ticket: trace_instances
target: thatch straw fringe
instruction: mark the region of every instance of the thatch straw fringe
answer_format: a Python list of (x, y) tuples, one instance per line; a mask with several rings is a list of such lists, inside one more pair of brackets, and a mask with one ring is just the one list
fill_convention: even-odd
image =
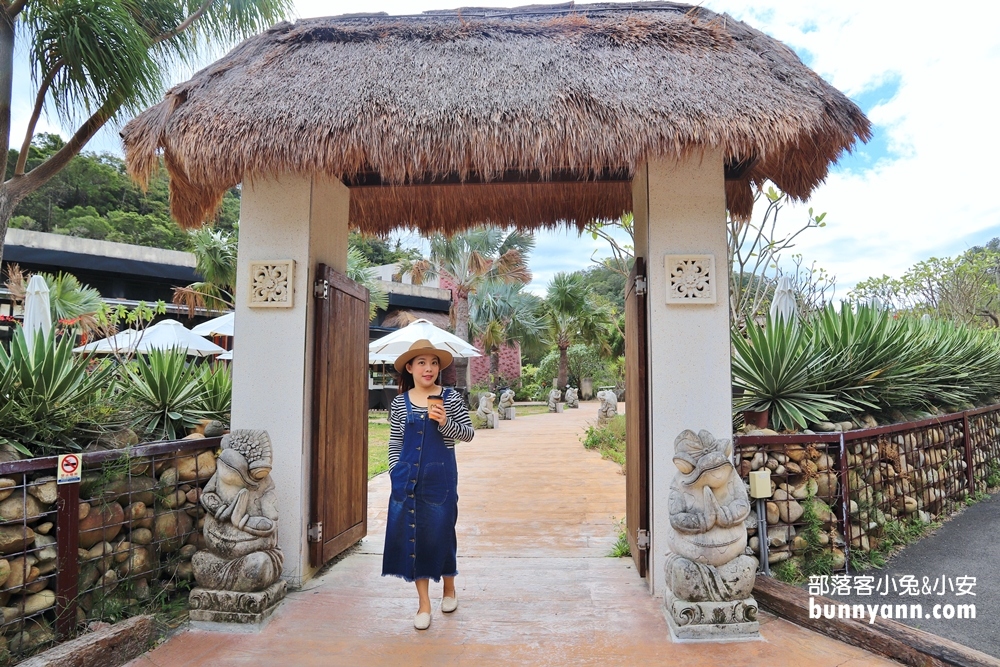
[[(752, 211), (751, 185), (770, 179), (794, 198), (805, 198), (825, 177), (830, 163), (858, 140), (870, 137), (870, 123), (853, 103), (807, 68), (782, 44), (727, 16), (668, 2), (496, 11), (483, 18), (437, 13), (414, 17), (367, 16), (313, 19), (280, 25), (240, 45), (222, 59), (169, 91), (164, 101), (132, 120), (122, 132), (130, 174), (145, 183), (163, 151), (172, 179), (171, 211), (183, 226), (196, 226), (212, 214), (226, 189), (250, 177), (314, 172), (348, 180), (373, 171), (387, 184), (413, 184), (448, 176), (492, 180), (513, 172), (540, 172), (545, 179), (567, 171), (596, 174), (612, 169), (630, 174), (646, 159), (720, 148), (731, 162), (758, 158), (739, 183), (726, 184), (730, 213), (745, 219)], [(363, 230), (383, 232), (400, 225), (449, 230), (499, 218), (526, 229), (567, 220), (583, 225), (593, 216), (626, 207), (625, 185), (591, 182), (553, 187), (469, 186), (458, 205), (443, 199), (450, 186), (355, 189), (352, 195), (352, 222)], [(515, 190), (518, 201), (502, 200)]]

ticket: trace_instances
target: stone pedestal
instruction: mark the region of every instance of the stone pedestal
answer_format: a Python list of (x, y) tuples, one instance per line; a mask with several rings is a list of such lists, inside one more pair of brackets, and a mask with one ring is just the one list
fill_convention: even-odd
[(715, 642), (761, 640), (757, 618), (758, 606), (753, 597), (739, 600), (716, 602), (712, 601), (692, 602), (678, 599), (668, 592), (664, 598), (663, 608), (672, 641), (681, 642)]
[(502, 409), (501, 414), (501, 419), (506, 420), (514, 420), (516, 415), (516, 409), (513, 407)]
[(557, 403), (555, 407), (555, 412), (558, 413), (563, 413), (564, 411), (564, 403)]
[(498, 428), (499, 422), (499, 415), (495, 412), (489, 414), (488, 419), (488, 428), (494, 429)]
[[(237, 632), (252, 632), (260, 629), (278, 607), (286, 592), (286, 581), (278, 581), (262, 591), (252, 592), (241, 592), (209, 589), (198, 587), (192, 589), (189, 598), (189, 616), (194, 627), (207, 630)], [(234, 627), (229, 624), (239, 624)]]

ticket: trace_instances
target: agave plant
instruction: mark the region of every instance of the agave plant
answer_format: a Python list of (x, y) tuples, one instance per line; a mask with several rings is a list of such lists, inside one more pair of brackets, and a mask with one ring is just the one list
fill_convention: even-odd
[(199, 380), (201, 387), (201, 399), (199, 409), (204, 412), (207, 418), (219, 420), (224, 423), (228, 423), (230, 419), (233, 386), (231, 372), (228, 366), (220, 364), (214, 366), (208, 365), (203, 365)]
[(734, 386), (743, 392), (735, 407), (739, 410), (762, 412), (769, 409), (771, 423), (775, 430), (805, 428), (809, 423), (828, 420), (828, 415), (849, 412), (857, 406), (839, 398), (825, 387), (825, 383), (814, 375), (813, 369), (825, 367), (828, 362), (827, 353), (815, 347), (808, 328), (780, 320), (774, 321), (769, 319), (764, 329), (754, 326), (747, 327), (746, 339), (734, 330), (732, 338), (734, 351), (732, 368)]
[(200, 369), (196, 365), (189, 363), (184, 350), (162, 350), (152, 349), (148, 355), (141, 355), (124, 367), (124, 372), (128, 380), (128, 391), (138, 407), (138, 415), (134, 424), (149, 437), (164, 439), (177, 439), (185, 436), (188, 429), (211, 415), (205, 411)]
[(25, 330), (17, 327), (11, 340), (9, 353), (0, 345), (0, 442), (8, 444), (27, 456), (69, 449), (80, 449), (80, 444), (72, 437), (74, 429), (85, 419), (85, 413), (103, 394), (109, 383), (109, 370), (106, 366), (90, 371), (90, 357), (73, 354), (73, 339), (67, 336), (59, 337), (51, 333), (35, 332), (36, 339), (32, 350), (28, 349)]

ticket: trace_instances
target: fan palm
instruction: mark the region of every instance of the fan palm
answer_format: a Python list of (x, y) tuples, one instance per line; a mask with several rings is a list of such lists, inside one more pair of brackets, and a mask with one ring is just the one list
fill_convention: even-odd
[(499, 352), (502, 347), (513, 341), (521, 342), (538, 337), (544, 330), (544, 324), (539, 316), (542, 300), (533, 294), (524, 291), (524, 285), (520, 283), (510, 283), (490, 282), (482, 286), (470, 297), (470, 320), (472, 331), (490, 358), (490, 377), (497, 377), (499, 369)]
[(376, 273), (367, 257), (358, 249), (352, 246), (348, 248), (347, 268), (346, 273), (347, 277), (369, 290), (369, 303), (370, 309), (369, 320), (375, 319), (378, 309), (386, 310), (388, 306), (388, 294), (382, 287)]
[(173, 303), (187, 306), (190, 318), (194, 316), (196, 308), (208, 308), (214, 310), (225, 310), (233, 308), (237, 269), (237, 235), (208, 227), (204, 227), (190, 234), (196, 261), (195, 271), (202, 276), (202, 281), (192, 283), (185, 287), (174, 288)]
[[(99, 328), (97, 315), (102, 309), (103, 301), (99, 291), (82, 284), (74, 275), (60, 272), (59, 274), (39, 273), (44, 279), (49, 291), (49, 300), (52, 320), (65, 326), (78, 328), (82, 333), (86, 334)], [(7, 286), (15, 302), (23, 302), (26, 294), (27, 277), (16, 263), (8, 269)]]
[(545, 304), (545, 320), (548, 342), (559, 350), (559, 361), (557, 383), (560, 388), (565, 387), (569, 375), (567, 350), (574, 343), (583, 343), (597, 346), (603, 354), (611, 354), (610, 335), (614, 327), (614, 314), (608, 306), (599, 303), (591, 296), (581, 275), (561, 272), (556, 274), (549, 284)]
[[(485, 282), (515, 283), (527, 284), (531, 279), (531, 273), (527, 265), (527, 255), (535, 246), (534, 236), (494, 227), (478, 227), (451, 237), (435, 234), (430, 239), (431, 261), (437, 273), (447, 278), (453, 285), (453, 318), (455, 335), (470, 343), (469, 299)], [(455, 361), (460, 386), (467, 385), (467, 359), (462, 358)]]

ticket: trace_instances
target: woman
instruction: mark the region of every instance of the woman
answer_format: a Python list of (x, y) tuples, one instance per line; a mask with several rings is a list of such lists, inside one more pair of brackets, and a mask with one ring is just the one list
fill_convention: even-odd
[(400, 395), (395, 397), (390, 407), (389, 473), (392, 487), (389, 503), (382, 573), (415, 582), (420, 602), (413, 626), (421, 630), (429, 628), (431, 607), (429, 595), (429, 579), (445, 579), (441, 609), (445, 613), (453, 612), (458, 605), (454, 579), (457, 574), (455, 525), (457, 520), (457, 470), (454, 452), (455, 440), (470, 441), (475, 434), (468, 412), (459, 393), (451, 389), (442, 389), (437, 383), (441, 369), (452, 364), (452, 355), (445, 350), (434, 348), (429, 340), (418, 340), (393, 364), (400, 375)]

